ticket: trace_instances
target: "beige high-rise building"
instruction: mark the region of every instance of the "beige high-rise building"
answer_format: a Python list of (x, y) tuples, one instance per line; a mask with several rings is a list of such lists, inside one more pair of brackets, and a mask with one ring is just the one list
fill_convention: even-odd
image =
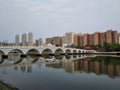
[(83, 37), (83, 46), (89, 45), (88, 44), (88, 34), (84, 34)]
[(94, 45), (100, 45), (100, 33), (99, 32), (95, 32), (94, 35)]
[(83, 46), (90, 45), (90, 40), (91, 42), (90, 36), (92, 35), (88, 34), (84, 34), (83, 37)]
[(46, 44), (53, 44), (52, 38), (46, 38)]
[(106, 40), (106, 43), (112, 44), (113, 43), (118, 43), (119, 42), (118, 37), (119, 39), (118, 34), (118, 32), (116, 31), (109, 30), (107, 31), (106, 32), (106, 38), (105, 36)]
[(62, 46), (62, 37), (58, 36), (52, 38), (53, 40), (53, 45), (58, 46)]
[(105, 33), (100, 33), (100, 45), (103, 45), (105, 42)]
[(119, 45), (120, 43), (120, 32), (119, 34)]
[(79, 41), (78, 40), (79, 46), (83, 47), (83, 36), (80, 32), (78, 35), (79, 35), (78, 39)]
[(15, 46), (20, 46), (19, 40), (19, 36), (18, 33), (15, 37)]
[(28, 46), (33, 46), (33, 34), (30, 32), (28, 35)]
[(62, 46), (65, 46), (66, 44), (66, 37), (64, 36), (62, 36)]
[(117, 31), (112, 31), (112, 43), (119, 43), (119, 35)]
[(22, 46), (27, 46), (27, 36), (28, 35), (24, 34), (22, 36)]
[(43, 44), (43, 40), (44, 39), (40, 38), (38, 40), (38, 46), (41, 46)]
[(74, 46), (79, 46), (79, 36), (80, 35), (76, 34), (74, 36)]
[(72, 32), (69, 32), (65, 34), (66, 42), (67, 45), (73, 45), (74, 43), (74, 34), (76, 33)]
[(89, 45), (94, 45), (94, 34), (90, 34), (89, 37)]
[(108, 30), (107, 32), (106, 30), (106, 43), (107, 43), (111, 44), (112, 42), (112, 30)]

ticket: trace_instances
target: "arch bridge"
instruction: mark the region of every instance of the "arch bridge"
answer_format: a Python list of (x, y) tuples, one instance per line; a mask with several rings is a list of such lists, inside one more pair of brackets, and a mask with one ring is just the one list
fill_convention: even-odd
[(57, 55), (62, 54), (81, 54), (90, 53), (94, 51), (81, 49), (71, 48), (57, 47), (38, 47), (34, 46), (30, 47), (31, 46), (24, 47), (20, 46), (22, 47), (18, 46), (20, 47), (16, 46), (18, 47), (0, 47), (0, 54), (9, 55), (7, 54), (14, 53), (20, 53), (25, 55), (28, 54), (53, 54)]

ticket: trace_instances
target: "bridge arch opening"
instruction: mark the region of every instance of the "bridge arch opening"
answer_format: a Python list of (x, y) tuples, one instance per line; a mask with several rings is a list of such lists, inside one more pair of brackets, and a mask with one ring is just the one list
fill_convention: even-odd
[(79, 49), (78, 53), (81, 54), (81, 51)]
[(69, 50), (68, 48), (65, 52), (66, 54), (70, 54), (71, 52), (70, 48)]
[(0, 51), (0, 55), (4, 55), (5, 54), (1, 49)]
[(65, 52), (61, 49), (57, 49), (57, 51), (56, 49), (54, 54), (56, 55), (60, 55), (64, 53)]
[(38, 61), (39, 60), (39, 56), (31, 55), (27, 55), (26, 60), (30, 62), (30, 63), (34, 63)]
[(0, 64), (2, 64), (5, 60), (6, 59), (0, 58)]
[(36, 49), (32, 49), (28, 50), (26, 54), (28, 55), (33, 54), (40, 54), (38, 50)]
[(53, 53), (51, 49), (46, 49), (41, 52), (43, 53), (41, 53), (43, 58), (49, 58), (50, 59), (54, 57), (51, 56)]
[(81, 52), (84, 54), (84, 51)]
[(14, 49), (10, 51), (9, 50), (8, 55), (12, 53), (17, 53), (24, 54), (21, 50), (17, 49)]
[(77, 54), (77, 51), (75, 50), (73, 50), (73, 54)]
[(44, 55), (48, 55), (53, 54), (52, 50), (48, 49), (44, 49), (46, 50), (43, 50), (41, 54)]

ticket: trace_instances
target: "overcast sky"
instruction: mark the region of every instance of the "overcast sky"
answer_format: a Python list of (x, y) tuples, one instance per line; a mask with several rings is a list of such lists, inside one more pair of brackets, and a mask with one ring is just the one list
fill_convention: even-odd
[(38, 39), (40, 37), (44, 38), (49, 37), (61, 35), (64, 35), (65, 32), (73, 32), (80, 33), (78, 32), (87, 33), (92, 33), (98, 31), (104, 32), (105, 31), (109, 29), (120, 31), (120, 0), (0, 0), (0, 41), (7, 40), (11, 41), (9, 42), (14, 42), (15, 38), (15, 35), (18, 34), (21, 36), (23, 33), (27, 33), (32, 32), (34, 36), (34, 39)]

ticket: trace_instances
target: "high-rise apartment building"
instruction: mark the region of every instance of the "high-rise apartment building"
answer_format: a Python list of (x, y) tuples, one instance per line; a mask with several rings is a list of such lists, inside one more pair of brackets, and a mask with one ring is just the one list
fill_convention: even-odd
[(120, 43), (120, 32), (119, 34), (119, 45)]
[(62, 36), (62, 46), (66, 46), (66, 37), (64, 36)]
[(27, 36), (28, 35), (24, 34), (22, 36), (22, 46), (27, 46)]
[(40, 38), (38, 40), (38, 46), (41, 46), (43, 44), (43, 40), (44, 39)]
[(105, 33), (100, 33), (100, 45), (103, 45), (105, 42)]
[(53, 45), (58, 46), (62, 46), (62, 37), (58, 36), (52, 38), (53, 42)]
[(80, 35), (76, 34), (74, 36), (74, 46), (79, 46), (79, 36)]
[(89, 34), (84, 34), (83, 37), (83, 46), (90, 45), (91, 41), (90, 43), (91, 39), (90, 40), (91, 35)]
[(94, 45), (100, 45), (100, 34), (102, 33), (96, 32), (94, 34)]
[(78, 40), (79, 46), (83, 47), (83, 36), (80, 32), (78, 35), (79, 35)]
[(28, 35), (28, 46), (33, 46), (33, 34), (30, 32)]
[(106, 40), (106, 43), (112, 44), (113, 43), (118, 43), (119, 39), (118, 41), (118, 32), (116, 31), (115, 31), (110, 30), (106, 31), (105, 35), (106, 35), (105, 39), (106, 38), (105, 42)]
[(112, 43), (118, 43), (119, 41), (119, 35), (117, 31), (112, 31)]
[(107, 32), (106, 30), (106, 43), (107, 43), (111, 44), (112, 42), (112, 30), (108, 30)]
[(89, 45), (94, 45), (94, 34), (89, 34)]
[(76, 33), (72, 32), (69, 32), (65, 34), (66, 42), (67, 45), (73, 45), (74, 43), (74, 34)]
[(15, 46), (20, 46), (19, 40), (19, 36), (18, 33), (15, 37)]
[(52, 38), (46, 38), (46, 44), (53, 44), (53, 42)]

